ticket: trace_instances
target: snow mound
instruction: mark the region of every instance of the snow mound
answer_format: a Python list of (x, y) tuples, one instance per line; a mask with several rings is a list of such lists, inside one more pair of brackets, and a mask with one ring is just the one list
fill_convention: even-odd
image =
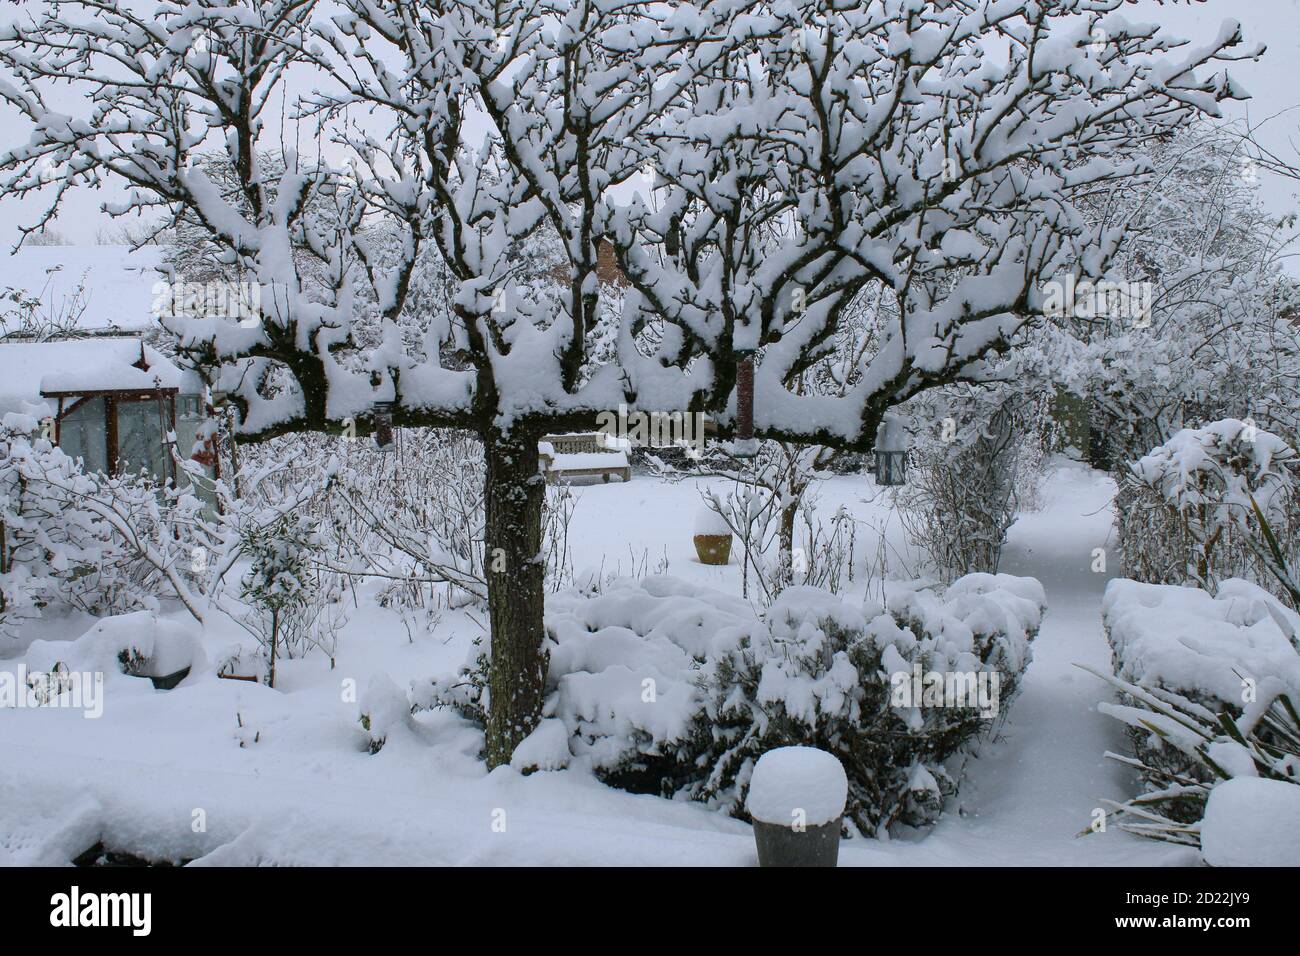
[(206, 657), (201, 647), (198, 626), (190, 622), (158, 617), (153, 611), (140, 611), (102, 619), (70, 645), (66, 642), (37, 640), (28, 647), (26, 662), (30, 671), (51, 671), (60, 662), (73, 671), (100, 672), (109, 675), (125, 672), (135, 676), (165, 676), (187, 668), (201, 671), (206, 665)]
[(1239, 777), (1221, 783), (1210, 793), (1201, 827), (1202, 855), (1211, 866), (1300, 866), (1300, 786), (1282, 781), (1253, 777)]
[(748, 812), (755, 820), (787, 826), (800, 817), (807, 826), (818, 826), (838, 820), (844, 811), (848, 790), (848, 780), (840, 761), (833, 755), (817, 748), (798, 746), (788, 746), (766, 751), (755, 765), (747, 798)]
[(372, 675), (358, 701), (359, 721), (367, 739), (368, 749), (373, 753), (378, 752), (395, 732), (411, 725), (410, 705), (406, 692), (400, 689), (388, 674), (380, 672)]
[(1256, 584), (1239, 579), (1224, 581), (1215, 595), (1201, 589), (1117, 579), (1108, 583), (1103, 600), (1103, 622), (1116, 657), (1117, 677), (1145, 688), (1158, 687), (1188, 696), (1216, 711), (1227, 707), (1239, 713), (1243, 696), (1243, 678), (1277, 677), (1294, 690), (1300, 690), (1300, 661), (1288, 635), (1300, 633), (1300, 616)]
[(563, 721), (553, 718), (542, 719), (529, 736), (515, 750), (511, 759), (511, 767), (521, 772), (535, 770), (547, 771), (560, 769), (568, 765), (571, 758), (568, 731)]

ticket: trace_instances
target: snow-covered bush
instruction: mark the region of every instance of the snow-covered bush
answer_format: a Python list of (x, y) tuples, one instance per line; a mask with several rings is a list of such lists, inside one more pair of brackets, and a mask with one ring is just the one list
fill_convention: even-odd
[(1135, 756), (1121, 759), (1141, 772), (1145, 793), (1123, 805), (1114, 805), (1123, 826), (1157, 838), (1193, 843), (1207, 795), (1221, 780), (1250, 775), (1300, 783), (1300, 723), (1295, 706), (1300, 702), (1300, 616), (1260, 587), (1238, 578), (1222, 582), (1215, 594), (1200, 589), (1117, 580), (1110, 582), (1103, 603), (1103, 622), (1113, 650), (1115, 675), (1099, 674), (1119, 690), (1120, 703), (1103, 703), (1098, 708), (1127, 724)]
[(358, 719), (365, 737), (365, 747), (371, 754), (378, 753), (383, 747), (391, 734), (400, 728), (409, 726), (411, 722), (411, 711), (407, 696), (386, 673), (379, 672), (371, 676), (362, 695), (358, 701)]
[(1031, 500), (1041, 471), (1042, 449), (1035, 426), (1042, 410), (1024, 396), (1001, 393), (940, 391), (922, 403), (928, 426), (917, 431), (909, 458), (907, 483), (895, 492), (894, 499), (910, 539), (926, 553), (935, 571), (947, 581), (971, 572), (996, 573), (1009, 529), (1027, 499)]
[[(839, 756), (850, 777), (847, 817), (865, 835), (897, 822), (919, 826), (935, 822), (945, 798), (956, 790), (960, 774), (950, 761), (991, 726), (991, 719), (1016, 693), (1045, 604), (1041, 586), (1031, 579), (978, 574), (959, 579), (941, 596), (923, 588), (891, 587), (886, 609), (853, 607), (818, 589), (789, 588), (768, 612), (766, 625), (702, 664), (703, 711), (696, 715), (688, 740), (703, 751), (687, 750), (678, 757), (699, 769), (691, 778), (687, 793), (740, 814), (754, 761), (773, 746), (808, 745)], [(932, 706), (928, 697), (916, 702), (909, 690), (922, 676), (953, 680), (956, 676), (994, 688), (989, 711), (976, 706)]]
[(200, 641), (197, 623), (188, 620), (161, 617), (148, 610), (101, 618), (74, 642), (35, 640), (27, 649), (24, 660), (29, 672), (53, 672), (60, 663), (71, 671), (101, 673), (107, 676), (119, 673), (135, 676), (166, 676), (188, 668), (203, 668), (207, 660)]
[(0, 568), (0, 633), (13, 637), (24, 622), (39, 615), (41, 608), (54, 598), (60, 581), (79, 575), (95, 567), (105, 544), (103, 529), (92, 516), (66, 508), (64, 498), (49, 491), (47, 484), (31, 478), (56, 469), (69, 478), (76, 473), (76, 464), (48, 441), (36, 435), (36, 421), (29, 417), (6, 414), (0, 434)]
[(10, 633), (52, 602), (62, 602), (92, 613), (118, 613), (155, 606), (158, 596), (175, 596), (197, 617), (202, 616), (193, 590), (197, 582), (189, 574), (191, 551), (199, 540), (206, 540), (201, 503), (183, 489), (160, 488), (148, 477), (89, 474), (41, 433), (40, 424), (32, 417), (10, 413), (0, 422), (0, 633)]
[[(742, 817), (753, 764), (764, 752), (787, 744), (817, 747), (838, 757), (849, 776), (848, 819), (865, 835), (894, 823), (932, 823), (961, 775), (952, 760), (992, 725), (988, 718), (1014, 695), (1044, 608), (1043, 588), (1034, 580), (1003, 575), (969, 575), (941, 594), (913, 586), (891, 588), (887, 608), (851, 606), (823, 589), (788, 587), (761, 620), (744, 601), (664, 576), (620, 581), (594, 596), (568, 591), (552, 600), (548, 613), (549, 674), (544, 714), (566, 728), (568, 759), (582, 761), (610, 784), (636, 791), (701, 800)], [(480, 718), (485, 696), (481, 660), (456, 677), (416, 688), (416, 706), (449, 705)], [(932, 676), (992, 688), (992, 696), (963, 706), (934, 706), (939, 700), (910, 698), (913, 680), (933, 687)], [(537, 746), (555, 766), (555, 746)], [(556, 725), (543, 721), (551, 745)]]
[(827, 516), (818, 509), (818, 471), (836, 457), (823, 447), (800, 447), (781, 442), (760, 442), (753, 458), (736, 458), (726, 446), (714, 446), (691, 475), (712, 474), (730, 479), (733, 485), (725, 491), (705, 487), (700, 492), (706, 509), (714, 515), (713, 527), (734, 537), (741, 570), (742, 594), (763, 606), (770, 605), (785, 588), (795, 584), (822, 587), (838, 593), (843, 583), (852, 581), (856, 528), (850, 515), (841, 508)]
[(243, 509), (235, 513), (232, 524), (236, 538), (234, 553), (249, 563), (239, 583), (239, 596), (246, 608), (232, 617), (257, 639), (267, 663), (267, 684), (274, 688), (278, 657), (298, 658), (312, 648), (323, 650), (333, 661), (337, 633), (346, 620), (340, 605), (341, 586), (337, 575), (323, 567), (323, 538), (316, 522), (310, 516), (283, 509)]
[[(317, 521), (326, 563), (337, 573), (355, 576), (370, 575), (389, 582), (379, 601), (397, 611), (410, 629), (428, 630), (437, 619), (439, 607), (484, 603), (487, 596), (487, 563), (485, 559), (485, 462), (482, 443), (472, 433), (454, 429), (398, 429), (394, 448), (381, 452), (369, 439), (294, 434), (242, 449), (244, 471), (273, 470), (248, 497), (255, 501), (275, 501), (291, 495), (306, 482), (321, 485), (301, 509)], [(572, 582), (568, 531), (578, 498), (570, 485), (548, 485), (542, 533), (548, 585), (553, 591)], [(331, 480), (324, 486), (319, 479), (327, 471)]]
[(1294, 562), (1300, 537), (1300, 459), (1288, 442), (1247, 422), (1227, 418), (1196, 429), (1186, 429), (1130, 466), (1121, 480), (1115, 510), (1125, 577), (1160, 585), (1192, 583), (1212, 590), (1220, 580), (1241, 576), (1273, 590), (1279, 585), (1258, 545), (1262, 532), (1255, 507), (1265, 516), (1277, 540), (1290, 543), (1287, 557)]

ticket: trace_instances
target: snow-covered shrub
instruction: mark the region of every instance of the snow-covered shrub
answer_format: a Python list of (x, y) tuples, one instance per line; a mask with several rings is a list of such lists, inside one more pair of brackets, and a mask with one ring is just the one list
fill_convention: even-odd
[[(1149, 690), (1093, 670), (1119, 690), (1121, 699), (1133, 703), (1101, 704), (1098, 708), (1127, 724), (1140, 752), (1137, 758), (1110, 756), (1138, 770), (1144, 781), (1144, 793), (1125, 802), (1103, 801), (1111, 808), (1109, 815), (1121, 828), (1151, 839), (1199, 846), (1207, 804), (1225, 781), (1263, 779), (1283, 785), (1300, 785), (1300, 697), (1292, 683), (1270, 677), (1261, 682), (1255, 698), (1235, 715), (1226, 709), (1217, 713), (1189, 698), (1154, 688)], [(1276, 830), (1285, 825), (1283, 820), (1269, 821)], [(1267, 813), (1265, 805), (1259, 805), (1255, 814)]]
[(1145, 793), (1115, 809), (1123, 826), (1163, 839), (1194, 843), (1206, 797), (1218, 781), (1241, 776), (1260, 776), (1300, 783), (1300, 725), (1295, 706), (1300, 700), (1300, 616), (1257, 585), (1237, 578), (1221, 582), (1215, 595), (1206, 590), (1117, 579), (1109, 584), (1103, 602), (1103, 622), (1113, 650), (1115, 675), (1099, 674), (1119, 690), (1120, 703), (1102, 703), (1099, 708), (1127, 724), (1135, 756), (1121, 759), (1141, 773)]
[(817, 509), (818, 474), (835, 456), (820, 446), (803, 447), (775, 441), (759, 442), (757, 454), (749, 458), (736, 458), (725, 445), (714, 446), (691, 474), (712, 474), (732, 480), (730, 490), (700, 489), (705, 508), (715, 516), (712, 527), (735, 538), (744, 596), (752, 595), (761, 606), (769, 606), (785, 588), (795, 584), (822, 587), (837, 593), (845, 581), (852, 581), (855, 526), (852, 517), (842, 507), (826, 517)]
[(910, 539), (926, 553), (933, 568), (946, 581), (971, 572), (996, 573), (1007, 534), (1026, 498), (1032, 498), (1041, 468), (1042, 449), (1033, 425), (1036, 407), (1019, 396), (955, 395), (940, 393), (923, 403), (930, 424), (917, 432), (909, 458), (907, 483), (895, 492), (894, 499)]
[[(978, 706), (937, 706), (898, 695), (923, 675), (965, 675), (994, 689), (991, 709), (1003, 708), (1017, 690), (1044, 607), (1043, 588), (1033, 579), (981, 574), (960, 579), (941, 595), (916, 586), (891, 587), (887, 609), (854, 607), (822, 589), (788, 587), (761, 620), (747, 602), (666, 576), (616, 582), (594, 597), (571, 590), (555, 597), (547, 611), (549, 668), (543, 716), (561, 722), (567, 733), (569, 759), (583, 761), (612, 786), (703, 801), (742, 817), (753, 764), (766, 750), (791, 745), (818, 747), (838, 757), (849, 776), (848, 817), (859, 832), (870, 834), (895, 822), (932, 823), (960, 775), (952, 760), (992, 725)], [(482, 657), (460, 675), (416, 688), (416, 706), (449, 705), (481, 720), (485, 696)], [(558, 765), (552, 740), (543, 748), (550, 766)]]
[(35, 418), (10, 413), (0, 422), (0, 633), (10, 633), (49, 603), (59, 601), (92, 613), (118, 613), (155, 606), (158, 596), (175, 595), (195, 616), (201, 616), (193, 592), (196, 582), (188, 573), (191, 551), (197, 540), (205, 539), (200, 502), (186, 491), (159, 487), (150, 479), (135, 475), (114, 477), (83, 473), (79, 464), (46, 438)]
[[(785, 745), (810, 745), (837, 755), (849, 774), (848, 818), (865, 835), (897, 822), (921, 826), (935, 821), (947, 796), (956, 790), (960, 772), (949, 762), (991, 726), (990, 718), (1015, 695), (1045, 603), (1041, 586), (1031, 579), (979, 574), (959, 579), (941, 596), (927, 589), (890, 588), (886, 608), (858, 609), (814, 588), (789, 588), (768, 612), (766, 625), (702, 664), (704, 708), (697, 716), (689, 740), (704, 744), (704, 751), (681, 754), (697, 769), (686, 792), (741, 815), (753, 763), (766, 750)], [(899, 695), (899, 691), (935, 674), (985, 682), (994, 690), (990, 713), (975, 706), (936, 706)]]
[(267, 685), (274, 687), (278, 657), (299, 657), (312, 648), (319, 648), (333, 659), (337, 633), (346, 621), (339, 602), (341, 588), (337, 575), (323, 567), (323, 539), (312, 517), (286, 509), (242, 509), (233, 515), (232, 522), (236, 537), (233, 553), (248, 561), (248, 569), (239, 581), (239, 596), (246, 608), (232, 617), (258, 640), (267, 662)]
[(1257, 504), (1278, 540), (1290, 543), (1286, 557), (1294, 564), (1300, 544), (1300, 494), (1297, 489), (1300, 459), (1288, 442), (1247, 422), (1227, 418), (1201, 428), (1181, 430), (1166, 443), (1134, 463), (1121, 478), (1115, 511), (1125, 577), (1160, 585), (1192, 583), (1212, 590), (1221, 579), (1242, 577), (1274, 590), (1279, 584), (1257, 545), (1263, 531), (1254, 509)]
[(371, 754), (379, 753), (393, 732), (411, 723), (411, 710), (407, 696), (386, 673), (375, 673), (370, 679), (358, 703), (358, 720), (365, 736), (366, 748)]
[(32, 477), (56, 468), (70, 478), (76, 471), (75, 463), (36, 432), (37, 423), (31, 417), (7, 414), (0, 432), (0, 557), (0, 633), (13, 637), (24, 622), (39, 615), (40, 609), (55, 597), (59, 581), (94, 567), (105, 543), (103, 529), (92, 516), (65, 509), (63, 499)]
[[(398, 429), (392, 451), (379, 451), (370, 440), (296, 434), (244, 449), (245, 471), (272, 470), (270, 476), (259, 483), (259, 493), (245, 495), (255, 502), (273, 502), (295, 494), (294, 489), (318, 481), (327, 471), (331, 480), (303, 503), (302, 512), (316, 519), (327, 563), (335, 572), (356, 576), (373, 575), (389, 582), (379, 601), (396, 610), (410, 630), (427, 630), (436, 622), (438, 607), (483, 603), (486, 599), (484, 459), (482, 443), (471, 433), (456, 429)], [(543, 531), (548, 583), (553, 591), (572, 582), (568, 530), (578, 498), (570, 486), (559, 484), (547, 487)]]

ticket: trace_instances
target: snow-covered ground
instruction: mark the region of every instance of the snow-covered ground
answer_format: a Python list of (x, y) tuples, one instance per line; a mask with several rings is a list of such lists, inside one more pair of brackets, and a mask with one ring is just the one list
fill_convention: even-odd
[[(506, 767), (489, 774), (476, 758), (477, 733), (449, 712), (422, 713), (373, 756), (368, 754), (348, 687), (365, 688), (373, 673), (387, 673), (399, 686), (458, 667), (481, 631), (481, 615), (447, 611), (435, 633), (411, 642), (395, 614), (374, 605), (364, 590), (343, 636), (334, 670), (322, 654), (282, 664), (279, 689), (195, 675), (170, 692), (154, 691), (144, 679), (114, 678), (107, 686), (102, 718), (88, 719), (71, 709), (15, 709), (0, 715), (0, 863), (64, 863), (96, 843), (149, 858), (202, 858), (205, 863), (756, 865), (750, 827), (699, 805), (616, 792), (578, 769), (522, 776)], [(1100, 627), (1100, 599), (1107, 575), (1092, 572), (1093, 549), (1108, 544), (1111, 484), (1080, 466), (1064, 465), (1048, 479), (1041, 510), (1023, 516), (1013, 529), (1003, 570), (1038, 577), (1047, 588), (1048, 610), (1024, 684), (999, 733), (973, 764), (965, 787), (935, 830), (903, 839), (847, 841), (840, 865), (1091, 865), (1192, 863), (1196, 853), (1169, 849), (1117, 832), (1077, 838), (1100, 799), (1130, 796), (1135, 784), (1101, 754), (1122, 747), (1120, 724), (1095, 710), (1107, 689), (1072, 663), (1109, 667), (1109, 652)], [(670, 485), (639, 474), (631, 483), (584, 486), (571, 530), (577, 565), (611, 572), (652, 571), (666, 558), (670, 574), (739, 595), (739, 566), (707, 567), (696, 561), (690, 537), (700, 499), (691, 483)], [(861, 521), (856, 545), (859, 567), (873, 560), (881, 527), (898, 557), (907, 557), (898, 521), (868, 477), (837, 477), (824, 483), (822, 506), (846, 505)], [(43, 622), (26, 638), (73, 640), (91, 623), (83, 617)], [(239, 637), (231, 624), (217, 620), (203, 637), (210, 656)], [(14, 669), (21, 646), (0, 649), (0, 668)]]

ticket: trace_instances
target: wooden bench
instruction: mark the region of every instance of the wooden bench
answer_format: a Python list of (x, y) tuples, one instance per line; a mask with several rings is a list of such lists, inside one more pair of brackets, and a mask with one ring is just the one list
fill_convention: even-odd
[(611, 447), (606, 435), (596, 432), (545, 436), (538, 445), (546, 480), (552, 483), (561, 479), (596, 477), (607, 483), (615, 475), (625, 482), (631, 480), (632, 474), (626, 451), (616, 447)]

